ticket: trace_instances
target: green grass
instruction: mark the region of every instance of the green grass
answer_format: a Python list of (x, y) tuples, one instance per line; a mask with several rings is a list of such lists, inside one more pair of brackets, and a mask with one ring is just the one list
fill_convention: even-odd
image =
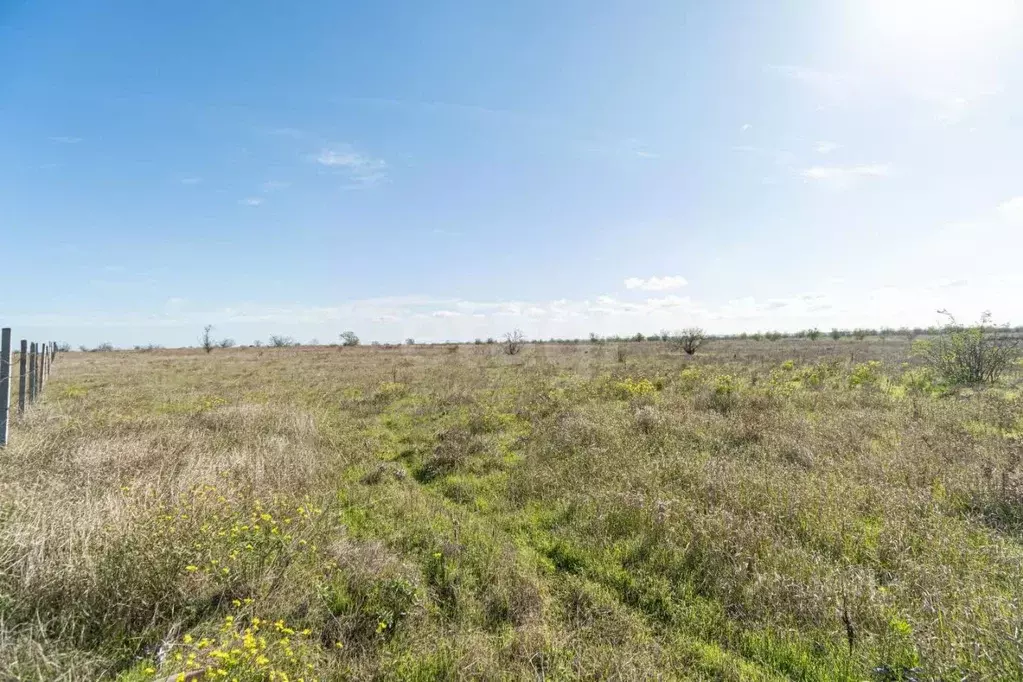
[(13, 679), (162, 679), (201, 670), (208, 679), (593, 679), (860, 680), (1021, 678), (1023, 567), (1023, 408), (1016, 376), (989, 390), (949, 391), (909, 362), (906, 344), (892, 341), (715, 342), (688, 359), (655, 342), (631, 344), (625, 364), (604, 346), (530, 346), (512, 358), (492, 346), (406, 349), (297, 349), (64, 354), (39, 404), (14, 427), (0, 467), (0, 668)]

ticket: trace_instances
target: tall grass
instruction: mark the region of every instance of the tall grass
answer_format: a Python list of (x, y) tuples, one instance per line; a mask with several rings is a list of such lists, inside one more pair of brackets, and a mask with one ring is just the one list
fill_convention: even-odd
[(212, 679), (401, 679), (1008, 679), (1020, 677), (1023, 576), (1023, 409), (1016, 372), (987, 390), (949, 393), (912, 364), (905, 339), (779, 342), (719, 341), (690, 358), (659, 342), (632, 343), (627, 364), (605, 345), (529, 346), (512, 356), (496, 344), (457, 354), (428, 346), (331, 350), (294, 348), (64, 355), (41, 403), (16, 425), (0, 473), (0, 667), (10, 679), (158, 679), (196, 672)]

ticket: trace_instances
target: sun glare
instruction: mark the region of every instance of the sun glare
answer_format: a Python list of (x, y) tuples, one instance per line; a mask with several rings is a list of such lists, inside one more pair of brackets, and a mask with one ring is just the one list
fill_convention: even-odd
[(1013, 0), (868, 0), (868, 2), (853, 4), (866, 10), (869, 26), (877, 39), (896, 45), (905, 52), (915, 52), (925, 56), (951, 56), (957, 53), (988, 48), (988, 41), (1010, 37), (1011, 27), (1019, 13), (1018, 3)]

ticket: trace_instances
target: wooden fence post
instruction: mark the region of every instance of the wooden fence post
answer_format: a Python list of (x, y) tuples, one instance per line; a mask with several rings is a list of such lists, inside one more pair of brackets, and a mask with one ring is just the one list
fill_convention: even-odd
[(20, 371), (19, 378), (19, 414), (23, 415), (25, 411), (27, 380), (26, 371), (27, 373), (28, 346), (26, 340), (22, 339), (20, 342), (20, 352), (19, 367)]
[(8, 441), (10, 409), (10, 386), (11, 352), (11, 328), (3, 328), (0, 332), (0, 447), (5, 447)]
[(37, 362), (36, 375), (37, 379), (36, 384), (36, 398), (40, 399), (43, 388), (44, 378), (44, 365), (45, 351), (42, 343), (37, 342)]

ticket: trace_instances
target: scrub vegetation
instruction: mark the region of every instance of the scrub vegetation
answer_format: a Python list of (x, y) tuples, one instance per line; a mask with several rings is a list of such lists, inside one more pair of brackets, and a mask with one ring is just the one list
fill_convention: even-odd
[(267, 347), (66, 353), (56, 365), (42, 401), (13, 426), (11, 444), (0, 456), (0, 671), (4, 679), (232, 680), (641, 679), (807, 680), (1018, 679), (1023, 675), (1023, 409), (1018, 358), (1010, 352), (997, 375), (972, 383), (941, 364), (977, 338), (843, 334), (708, 340), (692, 329), (683, 338), (623, 343), (532, 344), (512, 335), (502, 344), (300, 347), (278, 336)]

